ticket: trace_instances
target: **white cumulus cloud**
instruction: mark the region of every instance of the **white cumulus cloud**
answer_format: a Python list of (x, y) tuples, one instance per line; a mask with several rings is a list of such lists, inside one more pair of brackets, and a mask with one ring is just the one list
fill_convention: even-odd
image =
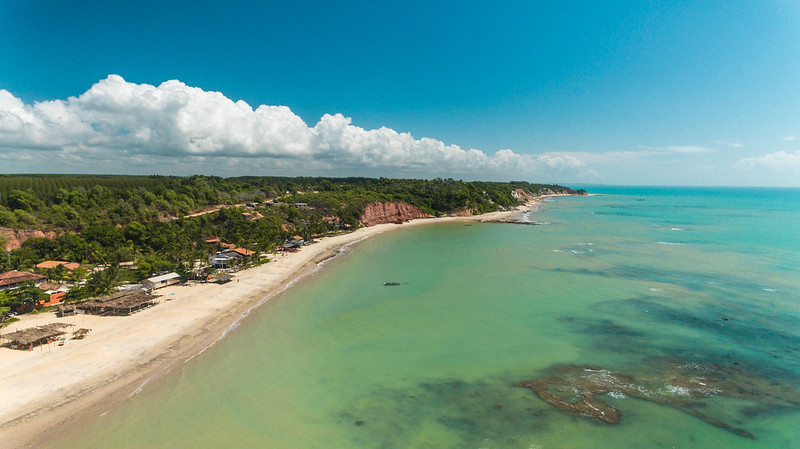
[(217, 92), (205, 91), (173, 79), (157, 86), (127, 82), (119, 75), (110, 75), (77, 97), (26, 104), (6, 90), (0, 90), (0, 159), (19, 160), (35, 155), (74, 166), (92, 163), (82, 171), (107, 171), (122, 166), (164, 172), (164, 167), (181, 165), (189, 173), (193, 164), (208, 170), (214, 167), (234, 172), (243, 168), (254, 170), (266, 168), (292, 170), (297, 174), (309, 169), (327, 170), (344, 174), (379, 172), (435, 176), (462, 176), (487, 179), (557, 174), (570, 176), (587, 170), (582, 161), (568, 155), (525, 155), (504, 149), (492, 155), (476, 149), (467, 150), (430, 138), (418, 138), (385, 127), (369, 130), (352, 125), (351, 119), (340, 114), (326, 114), (313, 126), (309, 126), (286, 106), (261, 105), (254, 109), (244, 101), (234, 101)]
[(792, 173), (796, 174), (795, 181), (800, 178), (800, 151), (791, 152), (781, 151), (776, 152), (757, 157), (742, 158), (738, 163), (741, 167), (752, 169), (764, 169), (772, 172), (784, 174)]

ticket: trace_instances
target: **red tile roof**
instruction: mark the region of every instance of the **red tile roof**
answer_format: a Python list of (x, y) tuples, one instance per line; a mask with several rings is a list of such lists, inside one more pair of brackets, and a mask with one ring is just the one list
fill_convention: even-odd
[(40, 263), (36, 265), (36, 268), (47, 269), (55, 268), (57, 266), (62, 265), (68, 263), (64, 261), (59, 261), (49, 260)]
[(235, 248), (231, 250), (243, 256), (249, 256), (255, 253), (253, 252), (255, 251), (251, 251), (244, 248)]
[(0, 287), (10, 287), (26, 281), (34, 281), (43, 280), (47, 278), (44, 276), (32, 273), (13, 270), (4, 273), (0, 273)]

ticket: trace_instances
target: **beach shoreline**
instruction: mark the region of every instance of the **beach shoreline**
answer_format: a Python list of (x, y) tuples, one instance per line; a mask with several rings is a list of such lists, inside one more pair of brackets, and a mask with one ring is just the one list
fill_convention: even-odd
[(30, 352), (0, 348), (0, 396), (5, 400), (0, 406), (0, 439), (8, 449), (38, 447), (61, 434), (105, 413), (132, 397), (148, 384), (185, 364), (223, 338), (254, 310), (281, 293), (299, 280), (309, 276), (319, 264), (340, 254), (343, 248), (388, 231), (433, 223), (460, 222), (514, 222), (535, 209), (544, 197), (539, 198), (512, 210), (479, 215), (417, 219), (401, 224), (382, 224), (335, 236), (324, 237), (295, 253), (274, 256), (269, 263), (238, 272), (234, 281), (226, 285), (208, 284), (166, 287), (155, 292), (160, 295), (159, 304), (126, 317), (102, 317), (90, 315), (56, 318), (49, 314), (28, 316), (4, 329), (3, 333), (50, 322), (61, 322), (93, 330), (84, 340), (68, 340), (63, 346), (43, 345)]

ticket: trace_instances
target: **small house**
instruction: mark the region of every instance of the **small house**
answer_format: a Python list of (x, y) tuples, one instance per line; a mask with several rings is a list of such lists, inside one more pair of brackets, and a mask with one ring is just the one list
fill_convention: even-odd
[(235, 257), (241, 258), (250, 256), (254, 254), (255, 254), (255, 252), (244, 248), (234, 248), (226, 252), (226, 254), (230, 256)]
[(291, 240), (287, 240), (284, 242), (283, 249), (286, 250), (295, 250), (299, 248), (304, 244), (304, 240), (301, 238), (297, 236), (295, 236), (295, 238)]
[(41, 283), (38, 287), (47, 294), (50, 296), (46, 301), (42, 301), (37, 304), (36, 307), (41, 307), (57, 305), (62, 303), (66, 297), (66, 293), (69, 287), (65, 284), (49, 283)]
[(224, 269), (231, 265), (231, 258), (226, 254), (218, 253), (210, 258), (210, 262), (214, 268)]

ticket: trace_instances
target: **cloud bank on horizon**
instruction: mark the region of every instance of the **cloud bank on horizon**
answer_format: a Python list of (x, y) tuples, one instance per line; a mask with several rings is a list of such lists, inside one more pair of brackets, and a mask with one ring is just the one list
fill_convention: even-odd
[(591, 172), (581, 160), (569, 155), (523, 155), (504, 148), (492, 155), (476, 149), (467, 150), (427, 137), (416, 139), (409, 133), (401, 133), (385, 127), (369, 131), (353, 125), (351, 119), (340, 114), (325, 114), (312, 128), (286, 106), (261, 105), (254, 109), (243, 101), (234, 101), (217, 92), (205, 91), (173, 79), (156, 86), (127, 82), (119, 75), (110, 75), (77, 97), (26, 104), (6, 90), (0, 90), (0, 147), (7, 158), (13, 152), (17, 160), (33, 160), (45, 154), (49, 160), (91, 171), (98, 165), (115, 164), (158, 172), (171, 171), (163, 164), (184, 165), (188, 173), (203, 172), (234, 174), (276, 174), (276, 170), (285, 170), (292, 174), (325, 173), (358, 174), (381, 173), (399, 176), (464, 176), (474, 178), (545, 177)]
[[(743, 144), (721, 140), (713, 141), (718, 148), (695, 145), (640, 146), (634, 150), (568, 151), (525, 154), (506, 149), (490, 154), (477, 149), (467, 149), (427, 137), (420, 138), (385, 127), (369, 130), (353, 125), (348, 117), (338, 113), (323, 115), (313, 127), (308, 125), (288, 107), (261, 105), (254, 109), (243, 101), (233, 101), (219, 92), (207, 91), (172, 79), (157, 86), (128, 82), (118, 75), (110, 75), (79, 96), (26, 104), (7, 90), (0, 89), (0, 162), (4, 172), (160, 174), (279, 175), (385, 176), (400, 177), (453, 177), (465, 179), (500, 180), (522, 179), (537, 182), (580, 183), (614, 183), (621, 179), (643, 184), (726, 185), (731, 178), (741, 185), (765, 185), (771, 173), (800, 179), (800, 151), (788, 152), (783, 150), (758, 156), (732, 157), (724, 164), (725, 148), (741, 149)], [(671, 178), (658, 178), (663, 173), (671, 173)]]

